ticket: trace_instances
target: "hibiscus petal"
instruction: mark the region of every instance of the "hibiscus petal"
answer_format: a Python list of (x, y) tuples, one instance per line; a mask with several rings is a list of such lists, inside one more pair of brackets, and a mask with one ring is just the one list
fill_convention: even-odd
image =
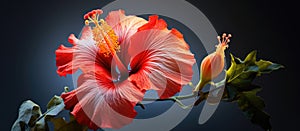
[(110, 65), (112, 57), (105, 57), (104, 54), (99, 53), (99, 48), (93, 43), (95, 42), (91, 40), (87, 40), (83, 39), (84, 40), (79, 40), (78, 45), (74, 47), (75, 49), (73, 61), (74, 61), (74, 64), (77, 64), (82, 71), (86, 73), (87, 72), (94, 72), (95, 70), (95, 64), (105, 67), (108, 70), (110, 70)]
[(78, 40), (77, 46), (74, 48), (76, 48), (76, 52), (74, 53), (75, 57), (74, 60), (77, 62), (73, 62), (79, 64), (81, 69), (85, 72), (92, 71), (94, 71), (94, 63), (99, 64), (102, 66), (106, 67), (106, 69), (110, 69), (110, 65), (112, 57), (105, 57), (104, 54), (99, 53), (99, 49), (96, 45), (94, 39), (93, 41), (93, 36), (92, 31), (90, 26), (85, 26), (82, 30), (80, 40)]
[(126, 44), (130, 39), (131, 36), (137, 32), (138, 28), (147, 23), (147, 22), (145, 19), (135, 16), (132, 15), (128, 16), (125, 15), (125, 11), (123, 10), (116, 10), (118, 11), (114, 11), (110, 12), (106, 18), (106, 22), (111, 26), (118, 37), (119, 37), (120, 49), (122, 51), (118, 52), (119, 59), (120, 58), (126, 66), (127, 64), (128, 66), (130, 60), (127, 53), (128, 45), (129, 44)]
[(57, 73), (61, 76), (66, 76), (66, 74), (70, 74), (74, 73), (79, 67), (83, 72), (94, 72), (95, 70), (95, 65), (99, 65), (104, 67), (108, 70), (110, 70), (112, 57), (106, 57), (102, 54), (99, 53), (99, 49), (95, 44), (90, 26), (85, 26), (82, 30), (80, 39), (77, 39), (74, 34), (69, 35), (68, 41), (74, 46), (70, 47), (66, 47), (62, 45), (56, 50), (56, 62), (57, 68), (58, 66)]
[(138, 28), (138, 31), (148, 30), (151, 29), (155, 29), (162, 30), (167, 29), (167, 25), (165, 21), (162, 19), (158, 19), (158, 15), (151, 15), (153, 16), (149, 16), (149, 20), (148, 23), (147, 23), (142, 26)]
[(169, 96), (173, 96), (177, 93), (181, 91), (182, 85), (170, 80), (169, 78), (167, 81), (167, 83), (168, 87), (166, 88), (164, 89), (166, 90), (159, 90), (157, 91), (158, 93), (158, 97), (159, 95), (161, 99), (165, 99), (171, 97)]
[[(71, 92), (66, 93), (62, 94), (62, 98), (63, 98), (67, 109), (73, 108), (73, 111), (71, 112), (79, 123), (84, 125), (88, 125), (90, 129), (105, 128), (120, 128), (132, 122), (133, 119), (137, 114), (134, 108), (137, 102), (141, 101), (143, 97), (145, 92), (140, 91), (137, 87), (127, 80), (115, 84), (110, 81), (110, 77), (104, 72), (98, 72), (94, 76), (91, 74), (84, 74), (80, 78), (81, 85), (76, 89)], [(92, 78), (95, 77), (96, 79)]]
[(73, 68), (73, 64), (72, 62), (74, 49), (73, 48), (69, 48), (62, 45), (56, 50), (55, 54), (56, 52), (56, 65), (58, 69), (57, 68), (57, 73), (61, 76), (66, 76), (66, 74), (71, 74), (78, 69), (78, 68), (74, 66)]
[[(191, 80), (193, 72), (192, 67), (195, 62), (194, 55), (189, 51), (189, 47), (183, 39), (182, 34), (178, 31), (174, 29), (171, 31), (161, 28), (163, 24), (158, 20), (152, 20), (158, 17), (154, 17), (150, 19), (150, 23), (156, 21), (156, 25), (148, 24), (147, 26), (153, 27), (154, 29), (149, 28), (151, 27), (144, 28), (140, 28), (140, 31), (131, 37), (129, 46), (128, 51), (132, 59), (130, 64), (132, 70), (132, 74), (129, 79), (130, 80), (138, 84), (136, 85), (149, 85), (153, 86), (149, 89), (157, 89), (162, 98), (170, 97), (180, 91), (181, 85), (187, 84)], [(149, 80), (143, 80), (135, 79), (139, 76), (143, 77), (144, 75), (148, 76)]]
[(80, 40), (87, 40), (92, 41), (93, 39), (92, 30), (90, 26), (84, 26), (81, 32), (81, 35)]

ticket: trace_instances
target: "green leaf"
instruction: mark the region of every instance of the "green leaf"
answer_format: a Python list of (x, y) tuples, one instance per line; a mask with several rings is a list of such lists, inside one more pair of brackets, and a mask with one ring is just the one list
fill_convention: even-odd
[(39, 105), (36, 104), (30, 100), (27, 100), (22, 103), (19, 109), (19, 113), (18, 118), (15, 122), (11, 129), (11, 131), (29, 131), (31, 127), (33, 127), (35, 125), (35, 121), (41, 116), (41, 111)]
[(257, 52), (255, 49), (254, 51), (250, 52), (246, 57), (244, 61), (244, 63), (248, 64), (252, 64), (256, 62), (256, 58)]
[(270, 62), (270, 61), (261, 60), (254, 63), (259, 67), (259, 69), (260, 74), (258, 75), (261, 75), (261, 73), (270, 73), (275, 70), (277, 70), (281, 68), (284, 68), (284, 66), (282, 66), (282, 65)]
[(57, 118), (51, 118), (50, 121), (52, 122), (54, 126), (54, 130), (57, 131), (58, 130), (67, 124), (67, 122), (65, 121), (66, 120), (61, 117)]
[(57, 117), (58, 114), (63, 110), (65, 106), (63, 100), (60, 96), (56, 96), (56, 95), (48, 102), (47, 106), (47, 110), (39, 119), (36, 123), (35, 128), (34, 126), (34, 131), (48, 131), (49, 129), (47, 123), (47, 121), (49, 121), (53, 123), (55, 131), (84, 131), (88, 129), (88, 128), (77, 123), (77, 122), (73, 116), (71, 114), (70, 117), (70, 121), (68, 122), (62, 117)]
[(238, 88), (234, 86), (230, 85), (226, 85), (226, 89), (225, 87), (227, 96), (225, 99), (222, 99), (230, 102), (235, 101), (238, 99), (238, 95), (242, 92), (247, 91), (251, 91), (257, 89), (261, 89), (261, 87), (256, 85), (251, 84), (251, 85)]
[[(19, 109), (19, 114), (18, 118), (15, 122), (11, 129), (13, 131), (48, 131), (49, 129), (47, 124), (47, 120), (48, 121), (52, 119), (56, 116), (63, 110), (65, 106), (63, 100), (60, 96), (56, 96), (56, 94), (49, 102), (47, 105), (47, 111), (43, 114), (42, 114), (39, 106), (33, 102), (29, 100), (23, 102)], [(65, 91), (68, 91), (68, 89), (69, 88), (65, 87)]]
[(230, 68), (226, 71), (226, 74), (227, 82), (233, 81), (231, 80), (235, 79), (235, 76), (238, 76), (242, 71), (243, 73), (244, 68), (244, 64), (242, 64), (242, 61), (238, 58), (234, 56), (231, 54), (230, 53), (231, 59), (231, 64)]
[(245, 71), (239, 74), (239, 75), (234, 78), (236, 79), (232, 79), (230, 83), (232, 85), (239, 86), (237, 87), (242, 87), (249, 86), (256, 76), (257, 74), (257, 72), (253, 71)]
[(49, 102), (47, 105), (47, 111), (46, 115), (49, 116), (55, 116), (61, 112), (64, 108), (65, 106), (63, 100), (60, 96), (56, 96), (56, 94)]
[(265, 106), (265, 104), (261, 97), (256, 96), (257, 92), (258, 92), (262, 89), (254, 89), (254, 90), (243, 92), (239, 94), (239, 97), (237, 101), (239, 107), (251, 121), (252, 123), (260, 125), (264, 130), (271, 130), (271, 125), (269, 121), (270, 120), (270, 116), (265, 112), (263, 110)]
[(236, 98), (238, 93), (237, 89), (235, 87), (229, 86), (227, 85), (225, 89), (226, 89), (226, 93), (225, 91), (226, 95), (225, 99), (226, 98), (225, 100), (230, 102), (235, 100), (238, 98)]
[(60, 117), (56, 118), (51, 118), (50, 120), (54, 125), (54, 130), (57, 131), (87, 131), (88, 129), (87, 127), (79, 124), (71, 114), (70, 115), (70, 120), (68, 123), (64, 118)]
[(49, 131), (48, 125), (46, 119), (45, 121), (45, 117), (42, 117), (41, 119), (37, 121), (33, 129), (33, 131)]
[(229, 69), (227, 70), (226, 75), (227, 80), (226, 83), (237, 88), (248, 87), (256, 77), (262, 75), (260, 74), (269, 73), (273, 71), (284, 67), (282, 65), (263, 60), (256, 61), (256, 56), (257, 52), (255, 51), (253, 51), (249, 53), (244, 60), (245, 61), (241, 61), (239, 58), (235, 57), (231, 54), (231, 65)]
[(265, 105), (263, 101), (260, 97), (256, 96), (257, 92), (261, 90), (261, 87), (257, 86), (252, 83), (255, 78), (263, 74), (270, 73), (275, 70), (277, 70), (284, 67), (282, 65), (271, 62), (270, 61), (262, 60), (257, 61), (256, 56), (258, 51), (251, 51), (246, 57), (243, 61), (236, 57), (231, 54), (231, 64), (230, 68), (226, 72), (226, 81), (225, 94), (222, 100), (226, 100), (230, 102), (237, 102), (240, 108), (247, 116), (252, 122), (259, 125), (266, 130), (270, 130), (271, 126), (269, 121), (270, 117), (267, 113), (263, 111)]
[(63, 110), (65, 106), (63, 100), (60, 96), (56, 96), (56, 95), (48, 102), (47, 106), (47, 110), (39, 119), (36, 123), (35, 128), (34, 126), (34, 131), (48, 131), (49, 129), (47, 123), (47, 121), (51, 120), (51, 119), (57, 115)]

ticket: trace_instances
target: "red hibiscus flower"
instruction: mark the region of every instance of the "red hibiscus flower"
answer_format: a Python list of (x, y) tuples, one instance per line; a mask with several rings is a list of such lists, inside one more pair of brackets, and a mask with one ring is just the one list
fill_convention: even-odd
[(66, 47), (62, 45), (56, 50), (56, 55), (57, 73), (61, 76), (66, 76), (66, 74), (71, 74), (79, 69), (83, 72), (78, 79), (78, 87), (72, 91), (61, 95), (64, 101), (66, 109), (73, 110), (71, 112), (79, 123), (87, 126), (92, 129), (103, 128), (120, 128), (130, 123), (137, 114), (133, 107), (143, 99), (145, 91), (150, 90), (156, 90), (160, 98), (167, 98), (172, 96), (180, 91), (183, 85), (187, 84), (191, 79), (193, 74), (192, 67), (195, 62), (193, 54), (189, 51), (189, 47), (184, 40), (182, 34), (175, 29), (168, 30), (166, 22), (155, 15), (149, 17), (149, 21), (136, 16), (126, 16), (123, 10), (114, 11), (110, 12), (106, 18), (99, 20), (99, 15), (102, 14), (102, 10), (93, 10), (84, 16), (86, 25), (82, 31), (81, 37), (77, 39), (74, 34), (69, 35), (69, 41), (73, 47)]

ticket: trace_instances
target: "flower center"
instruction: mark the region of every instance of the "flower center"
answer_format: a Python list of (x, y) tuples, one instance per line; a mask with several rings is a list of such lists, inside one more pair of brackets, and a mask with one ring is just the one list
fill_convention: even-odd
[(120, 46), (118, 41), (118, 37), (115, 33), (111, 26), (107, 24), (107, 22), (102, 19), (99, 20), (99, 16), (103, 13), (102, 10), (93, 10), (85, 15), (84, 18), (86, 19), (85, 22), (86, 25), (90, 25), (91, 22), (92, 24), (93, 22), (94, 26), (93, 28), (92, 26), (93, 38), (99, 48), (100, 53), (104, 54), (104, 56), (109, 57), (110, 55), (114, 55), (116, 52), (120, 50)]
[(93, 39), (96, 43), (97, 47), (99, 47), (99, 53), (104, 54), (105, 57), (109, 57), (112, 56), (112, 61), (111, 66), (112, 64), (112, 69), (115, 69), (115, 73), (114, 71), (113, 76), (116, 76), (116, 80), (112, 80), (117, 82), (122, 79), (127, 78), (128, 74), (128, 70), (124, 65), (118, 56), (116, 52), (120, 52), (120, 47), (118, 39), (118, 37), (115, 33), (111, 26), (107, 24), (107, 22), (102, 19), (99, 20), (99, 16), (103, 13), (103, 11), (99, 9), (98, 9), (87, 13), (84, 17), (85, 21), (85, 25), (88, 25), (93, 24), (92, 28), (93, 38)]

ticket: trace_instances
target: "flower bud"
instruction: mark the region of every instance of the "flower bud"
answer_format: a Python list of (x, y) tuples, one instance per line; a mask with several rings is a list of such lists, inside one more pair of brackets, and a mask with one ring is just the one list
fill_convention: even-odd
[(200, 80), (195, 89), (194, 88), (194, 92), (196, 92), (200, 90), (208, 83), (215, 78), (221, 73), (224, 68), (224, 59), (225, 55), (224, 54), (224, 50), (229, 46), (227, 45), (230, 40), (229, 39), (231, 36), (231, 34), (226, 35), (225, 32), (222, 36), (222, 39), (219, 35), (217, 38), (219, 42), (219, 43), (216, 47), (216, 51), (210, 54), (204, 58), (201, 64), (200, 71)]

